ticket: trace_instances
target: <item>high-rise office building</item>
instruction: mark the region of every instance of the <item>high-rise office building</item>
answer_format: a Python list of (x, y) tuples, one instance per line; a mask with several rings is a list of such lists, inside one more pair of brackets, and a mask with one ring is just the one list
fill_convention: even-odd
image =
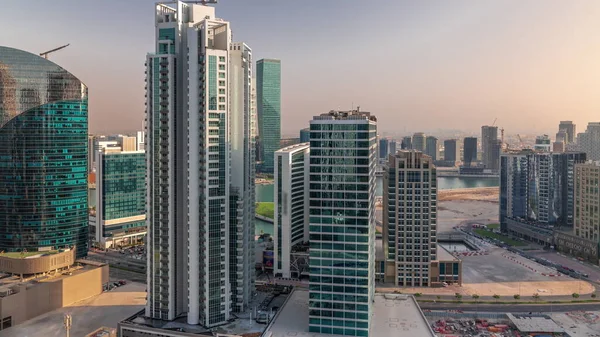
[(229, 87), (230, 105), (229, 109), (231, 156), (231, 172), (229, 204), (230, 209), (229, 254), (229, 263), (232, 298), (232, 311), (241, 312), (245, 310), (255, 291), (254, 281), (255, 277), (254, 259), (255, 211), (255, 127), (255, 102), (252, 96), (252, 82), (253, 66), (251, 49), (245, 43), (233, 43), (230, 48), (229, 63)]
[(599, 161), (600, 159), (600, 122), (590, 122), (587, 127), (585, 133), (580, 133), (578, 136), (577, 143), (579, 150), (585, 152), (588, 160)]
[(460, 156), (460, 151), (458, 141), (455, 139), (444, 140), (444, 161), (451, 162), (455, 162), (459, 160)]
[(523, 219), (536, 222), (543, 225), (557, 225), (572, 228), (574, 216), (574, 177), (576, 164), (584, 162), (586, 158), (585, 153), (579, 152), (552, 153), (546, 152), (534, 152), (529, 149), (514, 153), (501, 154), (500, 187), (500, 220), (504, 231), (507, 217)]
[(77, 257), (86, 257), (88, 249), (88, 186), (87, 182), (88, 162), (88, 88), (71, 73), (51, 61), (25, 51), (0, 46), (0, 250), (7, 252), (48, 250), (76, 246)]
[(394, 139), (390, 139), (389, 144), (389, 154), (395, 154), (397, 150), (397, 141)]
[(551, 150), (551, 141), (548, 135), (544, 134), (545, 135), (537, 136), (536, 138), (534, 146), (534, 150), (539, 151), (546, 152), (550, 152)]
[(300, 137), (299, 139), (300, 143), (305, 143), (310, 142), (310, 130), (309, 128), (305, 128), (300, 130)]
[(291, 265), (292, 261), (292, 253), (297, 245), (309, 242), (308, 209), (309, 185), (308, 180), (310, 143), (301, 143), (278, 150), (275, 154), (275, 163), (274, 188), (275, 192), (274, 209), (274, 273), (286, 278), (292, 277)]
[(257, 106), (261, 155), (262, 163), (261, 170), (271, 174), (274, 170), (274, 153), (280, 148), (281, 134), (281, 61), (276, 59), (262, 59), (257, 62), (256, 69), (256, 74)]
[(379, 144), (378, 148), (379, 152), (379, 159), (385, 161), (387, 160), (387, 157), (389, 153), (389, 142), (390, 142), (388, 138), (380, 138), (379, 140)]
[(477, 161), (477, 138), (475, 137), (465, 137), (463, 141), (463, 162), (464, 166), (470, 167), (471, 165)]
[(96, 178), (96, 209), (90, 216), (90, 231), (93, 231), (93, 240), (97, 246), (104, 248), (115, 248), (119, 246), (141, 242), (146, 234), (146, 161), (144, 151), (106, 152), (102, 148), (97, 155)]
[(566, 134), (566, 136), (565, 143), (569, 144), (574, 142), (575, 141), (576, 131), (576, 125), (571, 121), (560, 121), (559, 126), (559, 131), (564, 130)]
[(136, 148), (137, 151), (144, 151), (145, 149), (145, 131), (137, 131), (136, 140), (137, 145)]
[(426, 139), (426, 149), (424, 153), (429, 156), (434, 160), (438, 160), (439, 145), (438, 138), (437, 138), (433, 136), (427, 136)]
[(404, 150), (409, 150), (413, 148), (412, 141), (412, 137), (410, 136), (404, 136), (401, 143), (401, 149)]
[(309, 328), (311, 332), (358, 336), (368, 336), (371, 324), (375, 272), (374, 268), (375, 248), (375, 178), (377, 138), (377, 123), (375, 117), (366, 112), (355, 111), (332, 111), (313, 118), (310, 123), (311, 133), (309, 192), (310, 196), (310, 277)]
[(399, 151), (394, 155), (390, 155), (388, 164), (384, 170), (384, 182), (383, 203), (384, 207), (383, 242), (387, 260), (395, 262), (395, 286), (401, 286), (418, 287), (430, 285), (430, 263), (437, 259), (437, 241), (436, 237), (437, 225), (437, 186), (436, 171), (432, 158), (417, 151)]
[(253, 225), (247, 209), (253, 206), (252, 145), (252, 121), (251, 75), (251, 51), (245, 44), (232, 42), (230, 23), (216, 17), (214, 8), (204, 5), (179, 1), (171, 1), (156, 4), (156, 52), (147, 56), (147, 85), (146, 136), (148, 220), (148, 300), (145, 314), (153, 319), (172, 320), (185, 313), (189, 324), (200, 324), (208, 328), (227, 322), (231, 316), (231, 312), (245, 306), (250, 293), (252, 272), (240, 268), (234, 277), (230, 271), (245, 262), (252, 245), (244, 246)]
[(498, 128), (495, 126), (482, 126), (482, 136), (481, 140), (482, 148), (482, 162), (485, 168), (494, 170), (498, 170), (499, 166), (500, 154), (500, 145), (498, 139)]
[(423, 152), (427, 151), (426, 150), (426, 138), (425, 134), (421, 132), (418, 132), (413, 134), (412, 141), (412, 149)]
[(122, 135), (120, 135), (116, 138), (118, 138), (118, 143), (120, 144), (121, 148), (122, 151), (126, 151), (129, 152), (133, 151), (137, 151), (137, 137)]
[(600, 162), (596, 162), (580, 163), (575, 166), (575, 202), (574, 225), (574, 234), (579, 237), (600, 243), (600, 190), (599, 186), (600, 182)]

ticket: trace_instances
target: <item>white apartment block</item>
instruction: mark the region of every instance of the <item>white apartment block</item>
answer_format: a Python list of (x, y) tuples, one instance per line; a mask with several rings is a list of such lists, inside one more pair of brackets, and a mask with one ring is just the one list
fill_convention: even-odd
[(309, 185), (308, 176), (310, 147), (309, 143), (302, 143), (283, 148), (275, 152), (274, 173), (274, 189), (275, 193), (274, 208), (274, 274), (280, 274), (283, 278), (299, 277), (299, 275), (292, 275), (291, 266), (293, 258), (292, 253), (297, 245), (307, 243), (309, 239), (308, 212)]

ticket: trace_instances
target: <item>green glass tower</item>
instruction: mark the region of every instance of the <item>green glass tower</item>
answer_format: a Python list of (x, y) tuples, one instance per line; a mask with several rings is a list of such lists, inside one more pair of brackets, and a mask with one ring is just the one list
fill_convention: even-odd
[(88, 229), (88, 190), (87, 186), (88, 134), (88, 108), (87, 87), (68, 71), (42, 57), (20, 50), (0, 46), (0, 251), (34, 251), (76, 247), (78, 258), (87, 255)]
[(260, 158), (262, 161), (261, 172), (274, 173), (274, 153), (280, 148), (281, 132), (281, 64), (280, 60), (274, 59), (262, 59), (257, 62), (256, 87), (257, 85), (257, 106), (259, 130)]
[(96, 175), (96, 211), (94, 240), (106, 247), (112, 247), (142, 240), (146, 232), (146, 185), (145, 181), (146, 173), (146, 160), (144, 151), (105, 152), (101, 150), (98, 154), (98, 161)]

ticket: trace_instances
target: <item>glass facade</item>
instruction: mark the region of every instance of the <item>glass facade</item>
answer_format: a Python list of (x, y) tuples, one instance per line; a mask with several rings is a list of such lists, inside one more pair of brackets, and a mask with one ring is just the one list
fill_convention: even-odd
[(469, 167), (474, 163), (477, 161), (477, 138), (475, 137), (465, 137), (464, 139), (463, 150), (463, 165), (467, 167)]
[(501, 229), (506, 231), (506, 217), (519, 218), (537, 222), (541, 224), (552, 225), (556, 224), (572, 228), (574, 217), (574, 176), (575, 164), (584, 162), (586, 158), (585, 153), (578, 152), (558, 153), (524, 151), (519, 153), (503, 154), (500, 159), (500, 215)]
[(257, 90), (257, 104), (261, 157), (263, 161), (261, 168), (262, 172), (272, 173), (274, 170), (274, 153), (280, 148), (281, 134), (281, 65), (280, 60), (266, 59), (262, 59), (257, 62), (256, 82)]
[(310, 165), (309, 173), (310, 275), (309, 327), (311, 332), (358, 336), (369, 336), (371, 306), (374, 289), (374, 243), (375, 237), (374, 224), (375, 171), (377, 140), (376, 122), (365, 115), (352, 115), (345, 118), (338, 119), (316, 118), (311, 122)]
[(88, 114), (87, 87), (70, 73), (52, 62), (33, 54), (12, 48), (0, 47), (0, 251), (36, 251), (40, 248), (63, 248), (76, 245), (78, 257), (87, 256), (88, 228), (87, 161)]
[[(100, 195), (102, 208), (97, 210), (102, 220), (107, 221), (144, 215), (146, 203), (145, 198), (146, 190), (145, 179), (146, 171), (145, 152), (122, 152), (120, 153), (102, 153), (99, 171), (101, 174), (101, 181), (97, 188), (101, 188)], [(127, 235), (145, 231), (145, 219), (130, 221), (122, 221), (114, 222), (110, 225), (102, 226), (102, 237), (111, 237)]]

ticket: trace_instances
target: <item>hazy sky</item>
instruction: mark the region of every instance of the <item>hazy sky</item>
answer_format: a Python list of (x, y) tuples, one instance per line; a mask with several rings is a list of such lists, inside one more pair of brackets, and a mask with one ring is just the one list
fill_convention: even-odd
[[(313, 115), (333, 109), (348, 109), (356, 105), (379, 116), (379, 131), (404, 133), (442, 129), (474, 131), (498, 118), (497, 125), (504, 127), (509, 134), (524, 131), (555, 132), (560, 119), (574, 120), (581, 132), (589, 121), (600, 121), (600, 0), (505, 0), (440, 1), (261, 0), (221, 0), (217, 6), (217, 16), (231, 22), (235, 41), (245, 41), (253, 49), (255, 60), (265, 57), (282, 59), (282, 130), (284, 135), (294, 135)], [(0, 44), (37, 53), (68, 43), (70, 47), (49, 57), (88, 84), (90, 95), (90, 132), (129, 132), (142, 128), (144, 108), (144, 65), (146, 53), (154, 50), (154, 0), (1, 0), (0, 29)]]

